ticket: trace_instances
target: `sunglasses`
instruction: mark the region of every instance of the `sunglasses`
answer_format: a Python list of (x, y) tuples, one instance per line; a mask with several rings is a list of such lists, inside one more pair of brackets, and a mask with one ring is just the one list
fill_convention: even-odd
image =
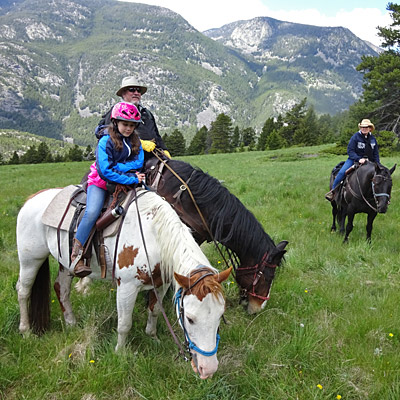
[(126, 90), (133, 93), (137, 92), (141, 93), (141, 88), (137, 87), (131, 87)]

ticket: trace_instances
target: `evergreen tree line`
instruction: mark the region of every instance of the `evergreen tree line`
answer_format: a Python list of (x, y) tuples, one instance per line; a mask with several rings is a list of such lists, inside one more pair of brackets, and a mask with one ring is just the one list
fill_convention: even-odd
[(0, 165), (5, 164), (27, 164), (50, 163), (73, 161), (82, 161), (94, 158), (92, 149), (90, 145), (84, 150), (83, 150), (77, 145), (72, 146), (65, 155), (57, 152), (53, 154), (48, 146), (45, 142), (41, 142), (37, 147), (35, 145), (30, 147), (29, 150), (20, 157), (15, 150), (12, 156), (8, 161), (5, 161), (1, 153), (0, 156)]
[(275, 118), (270, 117), (266, 120), (260, 133), (256, 132), (252, 127), (241, 129), (237, 126), (233, 126), (232, 118), (223, 113), (219, 114), (209, 129), (204, 126), (196, 133), (187, 149), (182, 133), (176, 128), (171, 134), (162, 136), (172, 156), (224, 153), (247, 150), (270, 150), (293, 146), (310, 146), (334, 142), (337, 137), (335, 133), (340, 117), (332, 117), (328, 115), (317, 116), (312, 106), (307, 105), (307, 97), (294, 106), (284, 115), (279, 115)]

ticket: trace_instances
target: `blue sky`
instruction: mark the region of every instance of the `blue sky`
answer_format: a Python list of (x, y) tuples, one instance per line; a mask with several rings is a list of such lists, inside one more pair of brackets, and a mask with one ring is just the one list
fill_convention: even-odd
[(389, 1), (377, 0), (336, 0), (332, 1), (314, 0), (284, 0), (280, 1), (272, 0), (200, 0), (145, 0), (141, 1), (131, 0), (121, 0), (160, 6), (168, 8), (178, 13), (197, 29), (201, 31), (213, 28), (218, 28), (225, 24), (239, 20), (245, 20), (260, 16), (266, 16), (285, 21), (322, 26), (343, 26), (349, 29), (360, 38), (379, 46), (382, 40), (376, 35), (378, 26), (388, 26), (392, 21), (386, 8)]

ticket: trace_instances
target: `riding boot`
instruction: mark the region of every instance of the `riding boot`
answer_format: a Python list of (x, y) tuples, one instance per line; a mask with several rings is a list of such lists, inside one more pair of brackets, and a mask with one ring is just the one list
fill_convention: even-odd
[(73, 265), (75, 261), (76, 263), (74, 267), (74, 275), (80, 278), (82, 278), (88, 275), (92, 272), (90, 267), (84, 263), (83, 258), (82, 260), (83, 254), (83, 247), (79, 240), (75, 238), (73, 240), (73, 245), (71, 255), (71, 265)]
[(331, 189), (328, 193), (325, 194), (325, 199), (326, 199), (331, 202), (334, 198), (336, 191), (336, 187), (335, 189)]

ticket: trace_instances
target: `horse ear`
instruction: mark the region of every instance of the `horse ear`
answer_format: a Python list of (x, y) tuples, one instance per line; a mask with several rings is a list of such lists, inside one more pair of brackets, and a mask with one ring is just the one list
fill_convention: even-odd
[(389, 170), (391, 175), (392, 175), (396, 168), (397, 164), (397, 163)]
[(279, 265), (281, 261), (282, 258), (286, 252), (285, 248), (289, 242), (284, 240), (277, 244), (275, 248), (271, 253), (268, 259), (269, 263), (273, 265)]
[(185, 289), (187, 289), (188, 288), (190, 284), (189, 283), (190, 278), (183, 275), (177, 274), (175, 271), (174, 274), (175, 279), (179, 285)]
[(223, 271), (218, 273), (217, 281), (220, 283), (221, 283), (228, 279), (229, 276), (232, 270), (232, 267), (230, 267)]

